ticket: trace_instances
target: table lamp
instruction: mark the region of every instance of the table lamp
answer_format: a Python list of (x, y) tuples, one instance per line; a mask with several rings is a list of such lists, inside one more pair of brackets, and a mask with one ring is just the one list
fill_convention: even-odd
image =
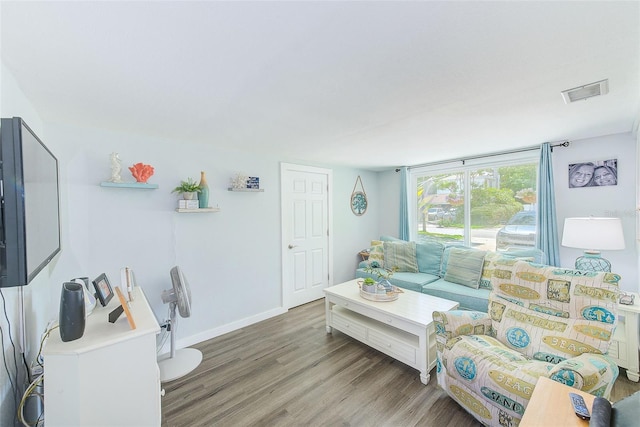
[(564, 224), (562, 246), (576, 248), (584, 249), (584, 255), (577, 258), (575, 262), (575, 268), (579, 270), (611, 272), (611, 265), (609, 261), (601, 257), (600, 250), (620, 250), (625, 249), (624, 237), (620, 218), (608, 218), (586, 217), (584, 218), (566, 218)]

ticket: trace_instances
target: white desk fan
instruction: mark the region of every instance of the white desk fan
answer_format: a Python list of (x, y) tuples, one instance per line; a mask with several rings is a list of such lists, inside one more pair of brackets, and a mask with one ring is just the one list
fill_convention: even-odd
[(177, 265), (170, 270), (170, 274), (172, 283), (172, 289), (164, 290), (161, 296), (164, 304), (170, 304), (170, 318), (169, 322), (170, 334), (170, 353), (168, 357), (164, 356), (159, 359), (158, 363), (160, 370), (160, 377), (162, 382), (172, 381), (187, 374), (196, 368), (200, 363), (202, 359), (202, 354), (199, 350), (191, 348), (186, 348), (175, 351), (175, 334), (176, 306), (182, 318), (190, 317), (191, 311), (191, 295), (188, 283), (181, 270)]

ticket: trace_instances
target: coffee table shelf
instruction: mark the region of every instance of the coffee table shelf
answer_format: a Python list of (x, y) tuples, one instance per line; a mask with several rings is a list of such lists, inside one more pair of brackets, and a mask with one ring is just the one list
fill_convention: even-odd
[(436, 347), (435, 333), (432, 316), (433, 311), (447, 311), (459, 307), (457, 302), (406, 290), (396, 301), (380, 302), (367, 300), (360, 296), (357, 279), (324, 289), (327, 333), (331, 333), (334, 328), (420, 371), (420, 379), (424, 385), (430, 381), (430, 371), (436, 364)]

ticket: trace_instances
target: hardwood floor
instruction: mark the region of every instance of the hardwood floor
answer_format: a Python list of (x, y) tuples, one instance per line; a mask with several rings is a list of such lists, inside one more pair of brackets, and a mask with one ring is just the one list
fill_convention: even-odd
[[(426, 386), (419, 381), (419, 372), (337, 331), (327, 335), (325, 328), (324, 299), (292, 309), (287, 313), (193, 346), (203, 351), (203, 361), (195, 371), (180, 379), (163, 384), (166, 394), (162, 401), (163, 426), (302, 426), (477, 426), (481, 425), (437, 386), (435, 371), (431, 372), (431, 382)], [(640, 389), (640, 384), (629, 381), (623, 370), (614, 387), (611, 400), (616, 401)]]

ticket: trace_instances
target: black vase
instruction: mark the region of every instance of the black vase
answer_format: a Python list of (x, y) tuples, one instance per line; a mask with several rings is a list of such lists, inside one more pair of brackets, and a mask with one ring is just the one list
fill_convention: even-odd
[(71, 341), (82, 337), (85, 327), (85, 312), (84, 295), (82, 285), (72, 282), (65, 282), (62, 287), (60, 304), (59, 319), (59, 325), (60, 335), (63, 342)]

